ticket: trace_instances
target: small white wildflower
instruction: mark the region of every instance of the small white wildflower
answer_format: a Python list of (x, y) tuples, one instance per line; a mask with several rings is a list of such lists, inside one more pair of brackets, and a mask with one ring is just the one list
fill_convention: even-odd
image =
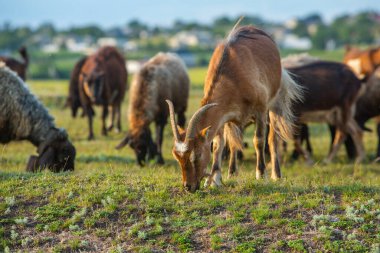
[(11, 207), (15, 205), (15, 197), (13, 196), (11, 197), (7, 197), (6, 196), (5, 201), (9, 208), (10, 207)]
[(16, 224), (27, 224), (28, 220), (28, 218), (26, 217), (17, 219), (14, 220)]

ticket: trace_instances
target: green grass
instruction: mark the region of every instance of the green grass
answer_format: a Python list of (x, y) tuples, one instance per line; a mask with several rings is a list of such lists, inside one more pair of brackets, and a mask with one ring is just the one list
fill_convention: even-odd
[[(264, 252), (378, 252), (380, 236), (380, 165), (369, 163), (370, 159), (356, 166), (348, 162), (342, 149), (334, 163), (324, 166), (320, 162), (327, 153), (329, 141), (326, 125), (311, 124), (312, 142), (314, 146), (316, 164), (310, 168), (301, 161), (292, 163), (286, 158), (282, 167), (283, 179), (276, 183), (266, 179), (259, 181), (254, 179), (255, 156), (251, 141), (254, 128), (249, 127), (244, 138), (250, 145), (245, 151), (245, 159), (239, 169), (239, 175), (227, 180), (225, 166), (223, 173), (225, 185), (218, 189), (203, 188), (194, 194), (186, 193), (181, 186), (181, 173), (171, 154), (172, 138), (170, 128), (166, 127), (164, 145), (165, 166), (157, 166), (153, 163), (143, 168), (136, 166), (133, 152), (129, 147), (117, 152), (114, 148), (125, 134), (128, 125), (126, 120), (127, 100), (123, 105), (123, 122), (124, 132), (120, 134), (111, 133), (107, 138), (100, 135), (100, 113), (98, 109), (95, 124), (96, 141), (87, 142), (87, 123), (85, 118), (71, 119), (69, 111), (60, 109), (67, 93), (68, 81), (29, 81), (31, 90), (39, 96), (55, 117), (57, 125), (66, 128), (78, 152), (75, 172), (54, 174), (49, 172), (31, 174), (24, 171), (27, 158), (37, 150), (28, 142), (14, 142), (0, 147), (0, 251), (69, 252), (87, 251), (100, 252)], [(189, 105), (188, 117), (196, 110), (202, 95), (202, 85), (206, 69), (190, 69), (191, 79), (193, 83)], [(376, 143), (375, 133), (365, 133), (365, 145), (369, 156), (374, 155)]]

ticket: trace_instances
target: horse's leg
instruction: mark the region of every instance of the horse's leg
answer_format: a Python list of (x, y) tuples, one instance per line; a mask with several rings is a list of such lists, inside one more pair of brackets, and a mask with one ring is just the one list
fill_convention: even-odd
[(220, 130), (214, 138), (213, 141), (213, 162), (211, 172), (208, 178), (206, 178), (205, 185), (206, 186), (210, 185), (213, 186), (221, 186), (222, 184), (221, 165), (222, 167), (222, 155), (225, 143), (224, 137), (223, 134), (223, 128), (222, 126), (222, 130)]
[(278, 144), (278, 137), (276, 133), (274, 128), (275, 122), (274, 116), (272, 112), (270, 112), (269, 115), (270, 120), (269, 129), (268, 141), (270, 153), (272, 170), (271, 175), (272, 180), (277, 180), (281, 178), (281, 173), (279, 161), (278, 148), (277, 150)]
[(103, 105), (102, 120), (102, 135), (106, 136), (107, 135), (106, 120), (106, 119), (108, 115), (108, 107), (107, 105)]
[(255, 147), (257, 159), (256, 170), (256, 179), (260, 179), (264, 177), (265, 169), (265, 140), (266, 120), (266, 116), (267, 116), (266, 112), (258, 112), (256, 116), (256, 129), (253, 141)]

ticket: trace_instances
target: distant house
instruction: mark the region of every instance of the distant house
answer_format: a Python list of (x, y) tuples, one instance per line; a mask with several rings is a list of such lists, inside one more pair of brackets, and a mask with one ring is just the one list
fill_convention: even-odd
[(177, 49), (191, 47), (197, 46), (202, 47), (212, 47), (215, 45), (215, 41), (211, 34), (209, 32), (203, 31), (183, 31), (178, 33), (171, 38), (170, 37), (169, 44), (170, 48), (175, 49)]
[(293, 34), (288, 34), (284, 36), (283, 40), (278, 42), (282, 48), (289, 49), (308, 50), (312, 48), (312, 43), (310, 39), (308, 38), (301, 38)]
[(102, 37), (104, 38), (100, 38), (97, 40), (97, 44), (99, 47), (108, 46), (112, 46), (116, 47), (118, 44), (117, 39), (116, 39), (112, 37)]

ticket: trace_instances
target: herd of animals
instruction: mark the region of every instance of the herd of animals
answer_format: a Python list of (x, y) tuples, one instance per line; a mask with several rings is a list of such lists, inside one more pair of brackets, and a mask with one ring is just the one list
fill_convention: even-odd
[[(271, 179), (276, 180), (281, 178), (281, 151), (284, 141), (294, 141), (293, 157), (303, 156), (307, 163), (312, 164), (312, 151), (307, 122), (328, 122), (331, 132), (331, 147), (325, 162), (329, 162), (335, 157), (340, 146), (345, 143), (348, 155), (359, 164), (365, 157), (362, 132), (371, 130), (364, 126), (367, 121), (380, 115), (380, 48), (359, 49), (354, 47), (347, 47), (343, 62), (322, 61), (306, 54), (288, 57), (281, 60), (278, 48), (272, 38), (263, 31), (251, 25), (241, 27), (237, 24), (222, 43), (217, 45), (211, 58), (204, 84), (204, 95), (199, 108), (193, 115), (185, 128), (190, 82), (185, 63), (174, 53), (159, 53), (144, 64), (134, 76), (129, 89), (128, 123), (130, 129), (118, 146), (118, 150), (128, 145), (134, 150), (138, 164), (142, 166), (150, 159), (156, 159), (157, 164), (164, 164), (162, 149), (164, 127), (169, 117), (174, 140), (172, 153), (182, 170), (182, 183), (186, 190), (193, 192), (200, 188), (201, 181), (205, 178), (205, 185), (221, 185), (221, 166), (224, 150), (227, 145), (230, 154), (228, 175), (232, 177), (237, 172), (238, 154), (244, 147), (242, 140), (244, 129), (253, 122), (256, 126), (253, 142), (256, 152), (256, 179), (263, 178), (266, 169), (265, 152), (269, 152), (271, 159)], [(39, 171), (46, 168), (54, 172), (74, 170), (76, 151), (65, 130), (57, 127), (52, 116), (28, 89), (24, 82), (29, 61), (26, 49), (21, 47), (22, 62), (1, 56), (0, 79), (0, 143), (7, 143), (14, 140), (27, 140), (37, 147), (37, 155), (30, 156), (26, 171)], [(82, 110), (82, 116), (87, 116), (89, 128), (88, 140), (95, 139), (93, 128), (94, 106), (102, 106), (102, 136), (114, 128), (121, 132), (121, 104), (128, 89), (126, 60), (115, 47), (105, 46), (92, 55), (84, 57), (77, 62), (72, 71), (66, 105), (71, 108), (72, 116), (76, 117), (78, 110)], [(154, 121), (156, 130), (154, 141), (149, 127)], [(106, 119), (110, 113), (111, 124), (106, 127)], [(212, 157), (211, 171), (207, 173), (207, 167)], [(380, 158), (380, 143), (376, 155)], [(377, 132), (380, 137), (380, 125), (377, 125)]]

